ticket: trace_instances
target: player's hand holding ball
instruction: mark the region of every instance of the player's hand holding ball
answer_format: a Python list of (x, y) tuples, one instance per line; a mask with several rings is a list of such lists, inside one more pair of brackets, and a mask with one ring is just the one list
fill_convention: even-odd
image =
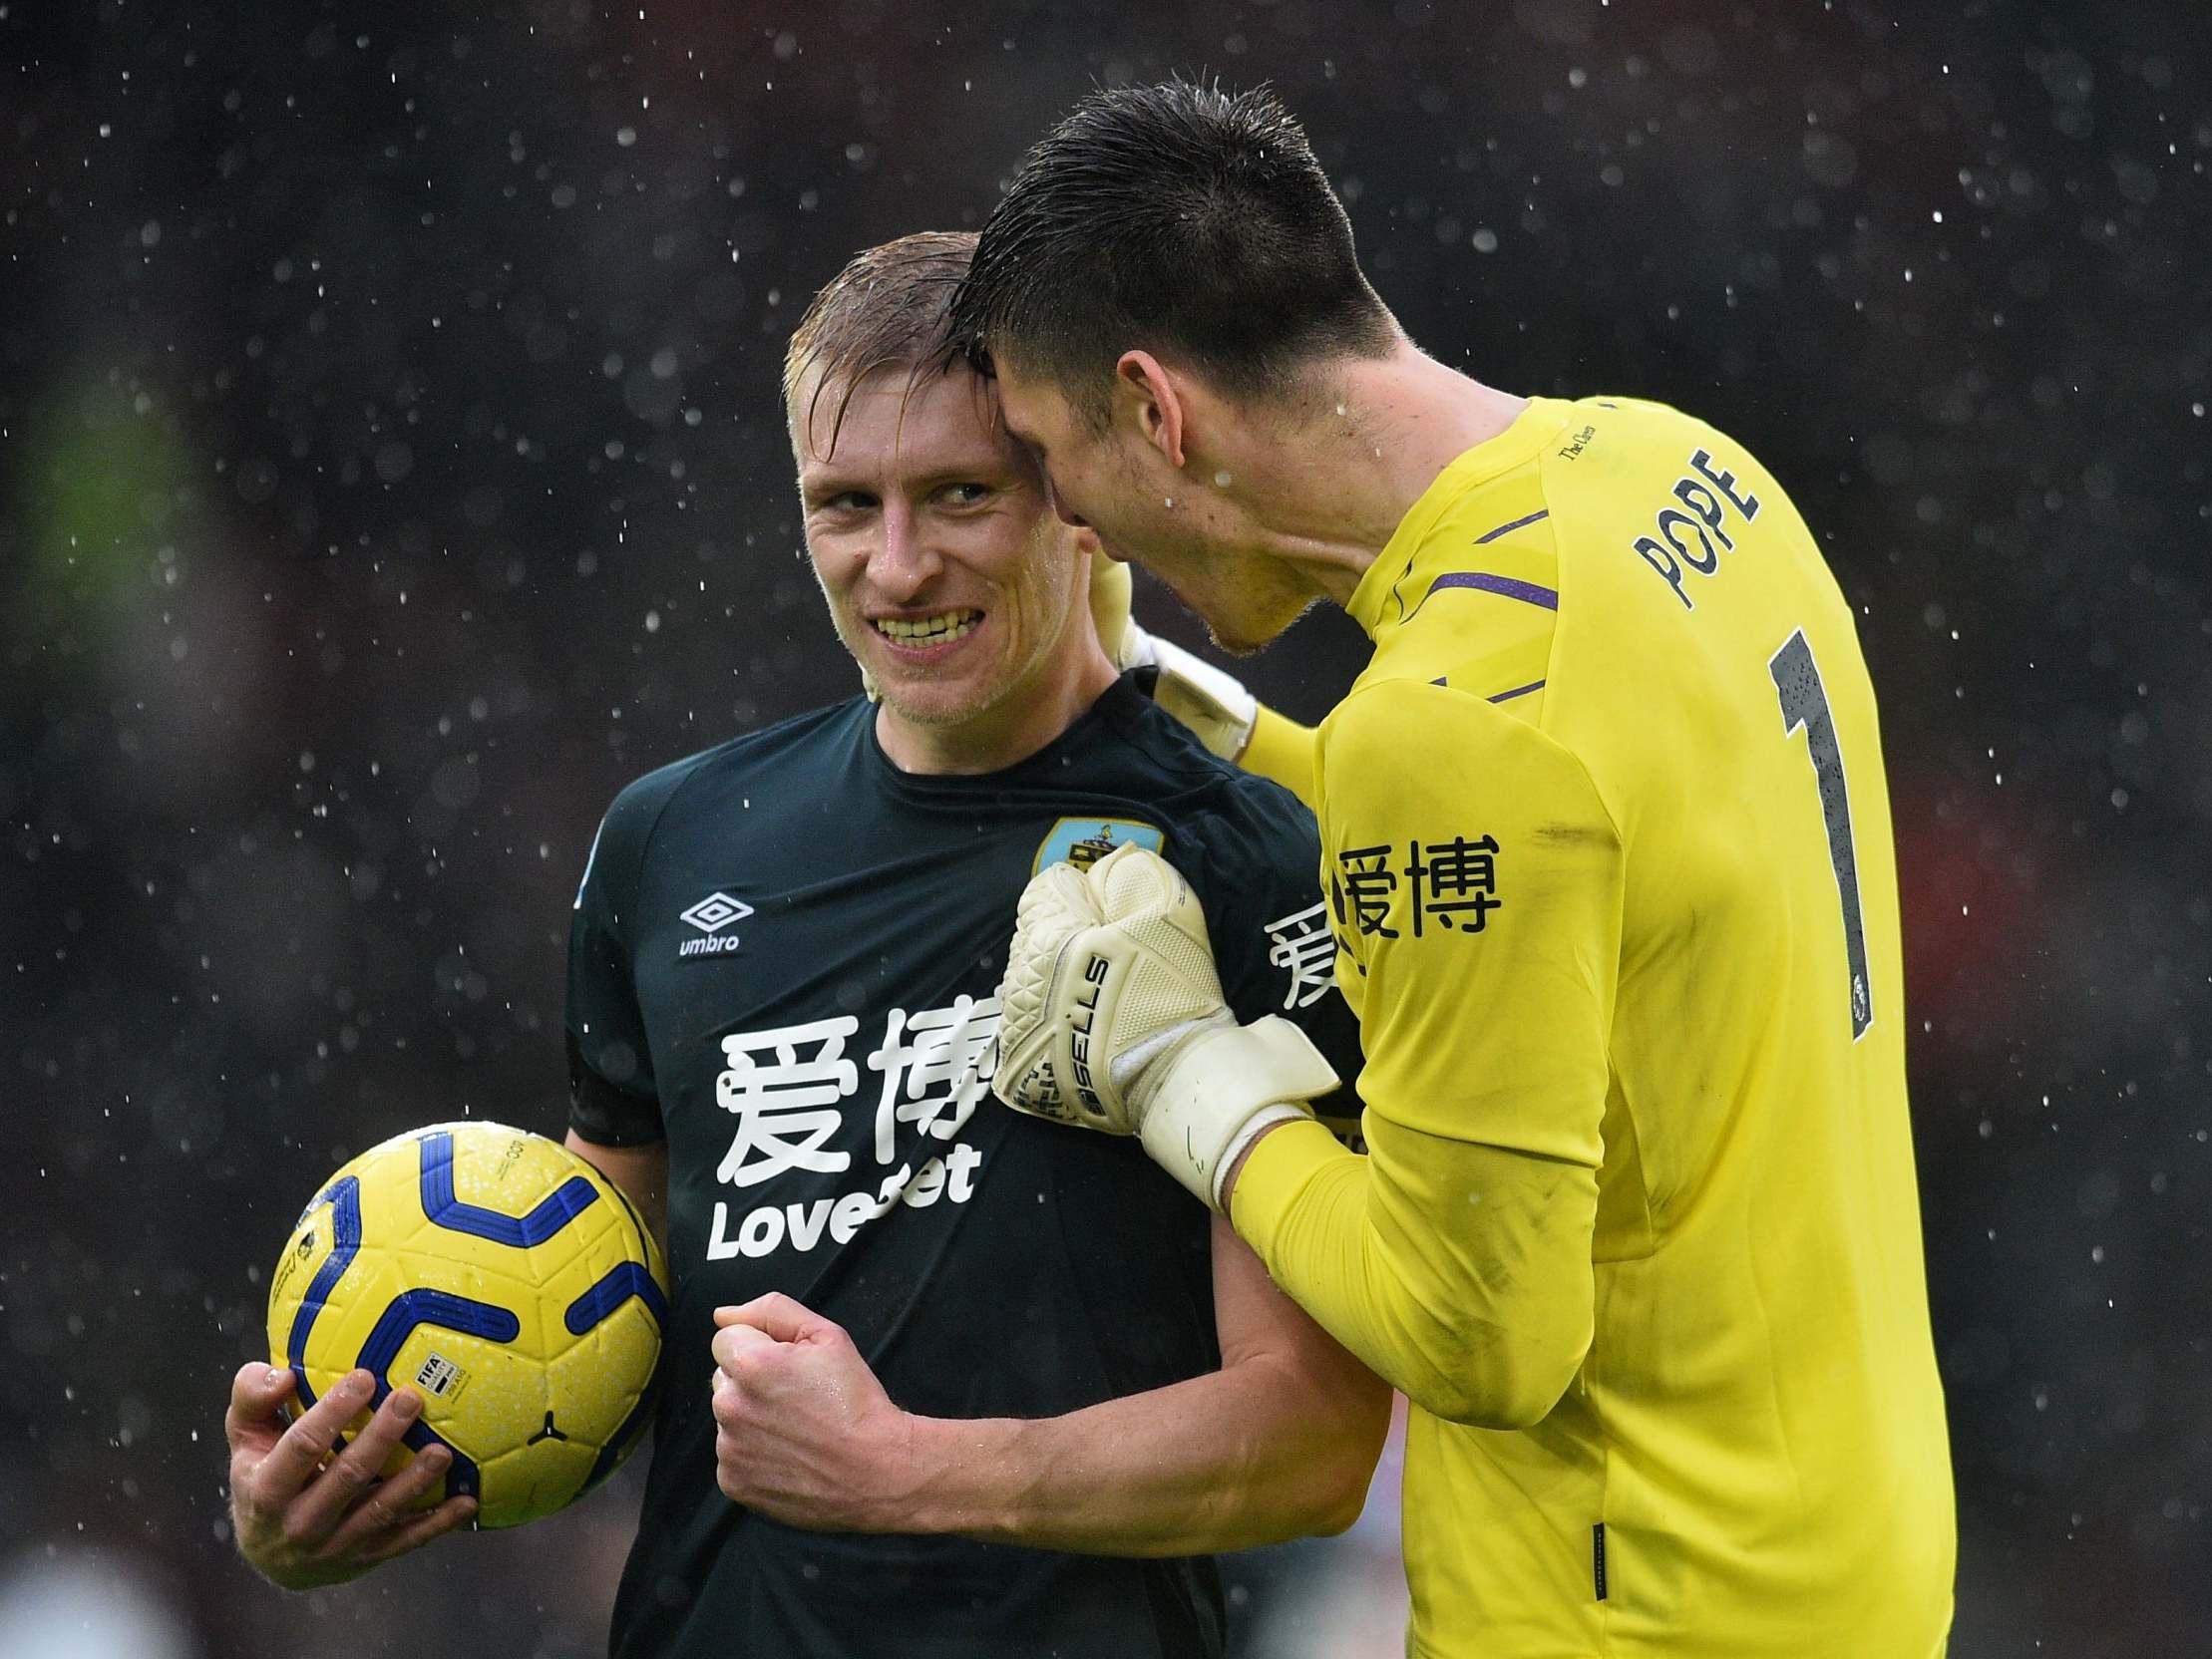
[(921, 1482), (915, 1454), (914, 1419), (895, 1405), (844, 1329), (786, 1295), (771, 1293), (746, 1304), (716, 1309), (713, 1390), (718, 1488), (730, 1498), (785, 1523), (815, 1530), (890, 1531), (913, 1529), (918, 1521), (911, 1502)]
[(1299, 1028), (1278, 1016), (1238, 1025), (1223, 996), (1201, 906), (1185, 880), (1163, 857), (1135, 844), (1123, 844), (1083, 873), (1062, 862), (1039, 872), (1022, 894), (1001, 988), (1000, 1053), (992, 1089), (1005, 1104), (1026, 1113), (1113, 1134), (1136, 1135), (1152, 1158), (1217, 1211), (1222, 1177), (1247, 1146), (1269, 1126), (1306, 1114), (1305, 1102), (1338, 1086), (1336, 1074)]
[(294, 1224), (269, 1281), (268, 1336), (272, 1364), (247, 1366), (235, 1376), (227, 1419), (234, 1522), (240, 1551), (268, 1578), (289, 1589), (339, 1582), (460, 1524), (516, 1526), (569, 1503), (617, 1468), (649, 1417), (666, 1303), (658, 1246), (626, 1197), (584, 1159), (548, 1139), (474, 1119), (395, 1136), (351, 1160), (317, 1190)]
[(330, 1455), (349, 1419), (369, 1405), (374, 1387), (367, 1372), (350, 1373), (288, 1426), (282, 1410), (296, 1390), (291, 1372), (253, 1362), (235, 1375), (224, 1428), (230, 1448), (231, 1517), (238, 1547), (249, 1563), (278, 1586), (298, 1590), (344, 1582), (467, 1522), (478, 1510), (474, 1496), (454, 1496), (427, 1509), (416, 1507), (441, 1482), (451, 1459), (444, 1447), (433, 1447), (387, 1480), (378, 1475), (422, 1410), (421, 1396), (410, 1388), (393, 1392), (340, 1454)]

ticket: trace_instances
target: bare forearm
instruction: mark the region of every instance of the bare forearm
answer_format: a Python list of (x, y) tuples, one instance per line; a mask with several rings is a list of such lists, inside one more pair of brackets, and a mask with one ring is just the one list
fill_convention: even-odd
[(1166, 1557), (1243, 1548), (1315, 1532), (1340, 1530), (1356, 1516), (1379, 1444), (1379, 1422), (1363, 1400), (1343, 1412), (1312, 1412), (1289, 1369), (1257, 1358), (1200, 1378), (1046, 1420), (914, 1419), (917, 1455), (927, 1473), (905, 1527), (1097, 1555)]

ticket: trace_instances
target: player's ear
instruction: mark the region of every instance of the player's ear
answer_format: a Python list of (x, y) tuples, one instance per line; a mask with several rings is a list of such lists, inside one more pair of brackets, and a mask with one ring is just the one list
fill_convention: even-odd
[(1184, 431), (1187, 412), (1181, 393), (1166, 369), (1150, 353), (1132, 349), (1121, 356), (1116, 365), (1116, 413), (1131, 418), (1143, 440), (1161, 453), (1169, 465), (1179, 470), (1184, 466)]

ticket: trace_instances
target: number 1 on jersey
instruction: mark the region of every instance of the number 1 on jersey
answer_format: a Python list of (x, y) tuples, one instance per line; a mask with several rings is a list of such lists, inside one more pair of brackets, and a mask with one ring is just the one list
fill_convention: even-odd
[(1836, 732), (1821, 676), (1802, 630), (1797, 630), (1771, 658), (1768, 666), (1778, 694), (1786, 738), (1801, 726), (1806, 730), (1808, 754), (1815, 772), (1824, 816), (1830, 856), (1840, 899), (1849, 978), (1849, 1007), (1854, 1042), (1865, 1033), (1872, 1020), (1870, 981), (1847, 788)]

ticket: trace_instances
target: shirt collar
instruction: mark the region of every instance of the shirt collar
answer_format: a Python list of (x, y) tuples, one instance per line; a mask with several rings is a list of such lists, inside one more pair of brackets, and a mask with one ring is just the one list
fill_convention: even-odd
[(1345, 608), (1372, 639), (1379, 632), (1388, 595), (1420, 555), (1438, 519), (1457, 500), (1477, 487), (1527, 461), (1560, 425), (1564, 406), (1558, 399), (1534, 398), (1505, 430), (1465, 451), (1448, 463), (1403, 516), (1386, 545), (1363, 574)]

